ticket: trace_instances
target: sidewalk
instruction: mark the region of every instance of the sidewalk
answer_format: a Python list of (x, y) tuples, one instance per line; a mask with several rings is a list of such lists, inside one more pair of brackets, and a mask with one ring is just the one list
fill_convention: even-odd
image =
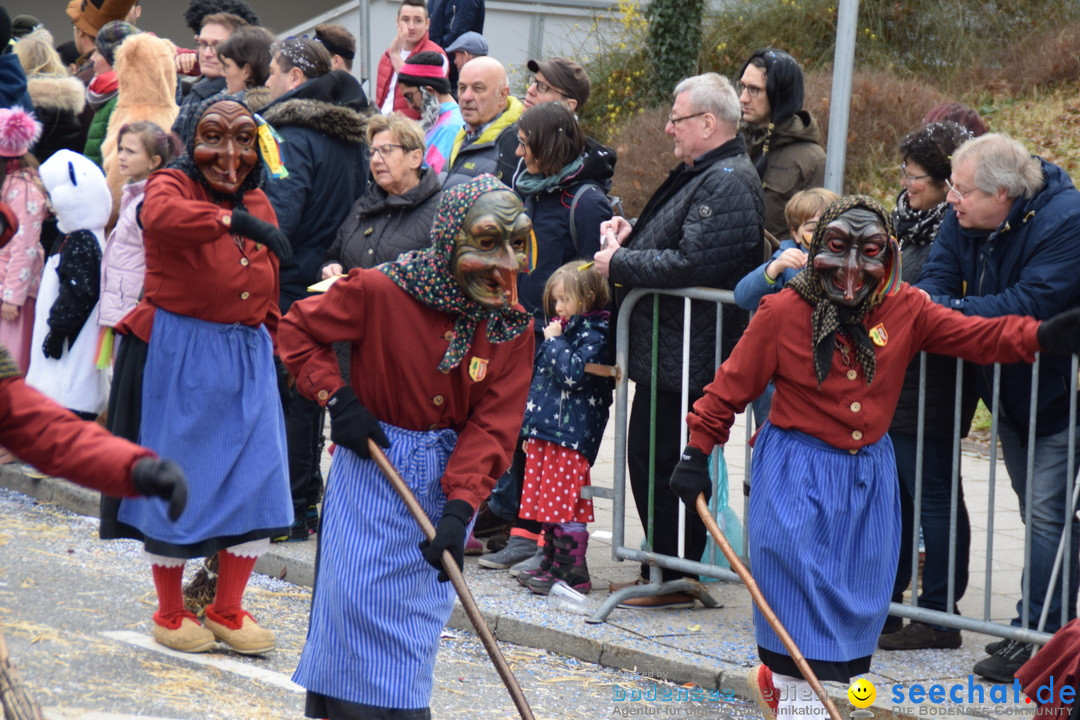
[[(706, 586), (722, 607), (655, 611), (615, 609), (603, 624), (587, 624), (583, 617), (549, 611), (545, 598), (530, 594), (504, 571), (479, 569), (475, 557), (466, 558), (466, 581), (499, 641), (541, 649), (680, 683), (694, 683), (706, 689), (748, 697), (747, 671), (758, 662), (753, 632), (750, 595), (741, 584), (713, 582)], [(973, 664), (984, 657), (983, 645), (997, 638), (964, 631), (964, 645), (959, 650), (876, 653), (868, 680), (876, 686), (877, 700), (870, 709), (876, 717), (957, 714), (984, 716), (1033, 715), (1035, 705), (1014, 701), (1010, 685), (1007, 704), (991, 702), (991, 686), (969, 678)], [(1014, 613), (1022, 571), (1024, 530), (1003, 463), (997, 465), (994, 523), (993, 586), (987, 595), (990, 620), (1007, 623)], [(964, 489), (972, 524), (971, 577), (967, 593), (959, 606), (967, 618), (983, 618), (986, 577), (986, 536), (990, 464), (983, 454), (964, 452)], [(637, 574), (637, 564), (611, 560), (612, 501), (597, 498), (588, 559), (595, 589), (589, 597), (595, 608), (607, 595), (607, 583), (631, 580)], [(90, 515), (97, 515), (97, 494), (55, 479), (34, 480), (23, 475), (15, 464), (0, 466), (0, 485)], [(312, 584), (316, 542), (274, 544), (270, 553), (260, 559), (256, 571), (303, 585)], [(906, 699), (913, 685), (962, 685), (964, 699), (982, 687), (985, 703), (924, 703), (896, 702), (895, 697)], [(742, 485), (745, 451), (743, 434), (734, 432), (727, 450), (731, 503), (740, 518), (744, 516)], [(614, 441), (611, 425), (594, 469), (593, 482), (611, 488)], [(826, 683), (844, 716), (851, 712), (846, 685)], [(639, 521), (631, 508), (626, 519), (627, 545), (636, 546), (641, 538)], [(464, 612), (457, 606), (449, 624), (456, 629), (472, 630)]]

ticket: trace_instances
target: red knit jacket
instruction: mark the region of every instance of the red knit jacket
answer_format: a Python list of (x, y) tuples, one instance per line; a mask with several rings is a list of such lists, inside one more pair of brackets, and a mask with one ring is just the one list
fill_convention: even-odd
[[(382, 106), (386, 98), (390, 81), (394, 74), (393, 64), (388, 49), (380, 59), (377, 71), (375, 106), (380, 113)], [(413, 120), (419, 120), (419, 113), (413, 110), (402, 95), (399, 86), (395, 85), (394, 111), (400, 112)], [(419, 52), (430, 51), (437, 52), (446, 57), (445, 51), (430, 39), (426, 33), (410, 54), (410, 58)], [(444, 64), (448, 68), (448, 59)]]

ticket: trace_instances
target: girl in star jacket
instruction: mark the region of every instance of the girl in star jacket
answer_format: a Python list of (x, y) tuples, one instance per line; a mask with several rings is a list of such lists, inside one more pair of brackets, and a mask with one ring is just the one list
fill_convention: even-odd
[(547, 279), (542, 302), (550, 321), (543, 331), (544, 340), (538, 348), (522, 432), (525, 441), (526, 465), (519, 517), (543, 523), (543, 546), (538, 567), (520, 572), (518, 580), (536, 594), (547, 594), (555, 583), (561, 580), (579, 591), (588, 592), (592, 586), (585, 557), (589, 537), (584, 525), (594, 520), (591, 500), (581, 496), (581, 488), (590, 485), (590, 466), (594, 462), (607, 423), (613, 388), (613, 380), (585, 372), (587, 364), (603, 362), (606, 355), (609, 313), (605, 310), (610, 298), (607, 282), (589, 263), (587, 267), (579, 260), (562, 265)]

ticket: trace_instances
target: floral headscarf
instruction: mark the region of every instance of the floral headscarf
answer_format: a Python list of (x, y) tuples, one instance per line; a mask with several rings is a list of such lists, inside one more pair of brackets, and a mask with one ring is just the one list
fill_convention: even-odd
[(531, 315), (509, 306), (487, 308), (467, 297), (451, 273), (450, 262), (467, 213), (480, 196), (491, 191), (510, 191), (492, 175), (485, 174), (443, 192), (433, 225), (431, 247), (404, 254), (396, 260), (378, 266), (393, 282), (422, 303), (437, 310), (455, 315), (454, 336), (438, 367), (440, 371), (447, 372), (458, 366), (469, 350), (472, 338), (479, 324), (487, 320), (487, 337), (494, 343), (506, 342), (528, 329)]

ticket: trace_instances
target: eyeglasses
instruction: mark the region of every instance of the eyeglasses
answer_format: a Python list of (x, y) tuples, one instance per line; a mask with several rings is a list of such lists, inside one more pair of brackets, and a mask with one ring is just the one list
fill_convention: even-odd
[(528, 147), (527, 146), (527, 141), (520, 138), (518, 138), (517, 141), (518, 146), (524, 148)]
[(908, 183), (908, 184), (923, 180), (930, 177), (930, 174), (915, 175), (911, 175), (906, 172), (907, 163), (903, 163), (899, 168), (901, 175), (901, 183)]
[(539, 94), (546, 94), (552, 91), (564, 97), (570, 97), (566, 93), (550, 85), (549, 84), (534, 77), (529, 85), (535, 86)]
[(737, 81), (734, 86), (738, 95), (741, 96), (744, 91), (748, 94), (750, 98), (755, 99), (763, 92), (764, 88), (757, 86), (747, 85), (741, 81)]
[(197, 51), (201, 53), (209, 49), (214, 51), (219, 44), (221, 42), (217, 40), (211, 41), (205, 41), (199, 40), (196, 45)]
[(947, 188), (946, 198), (950, 194), (954, 194), (962, 201), (966, 200), (977, 188), (973, 188), (967, 191), (962, 191), (957, 187), (948, 179), (944, 180)]
[(690, 114), (679, 117), (669, 114), (668, 120), (674, 127), (679, 122), (689, 119), (698, 117), (709, 113), (705, 112), (700, 112), (698, 113)]
[(376, 147), (372, 147), (367, 150), (367, 155), (369, 159), (377, 153), (381, 158), (386, 159), (392, 151), (395, 148), (404, 150), (404, 146), (397, 144), (386, 144)]

